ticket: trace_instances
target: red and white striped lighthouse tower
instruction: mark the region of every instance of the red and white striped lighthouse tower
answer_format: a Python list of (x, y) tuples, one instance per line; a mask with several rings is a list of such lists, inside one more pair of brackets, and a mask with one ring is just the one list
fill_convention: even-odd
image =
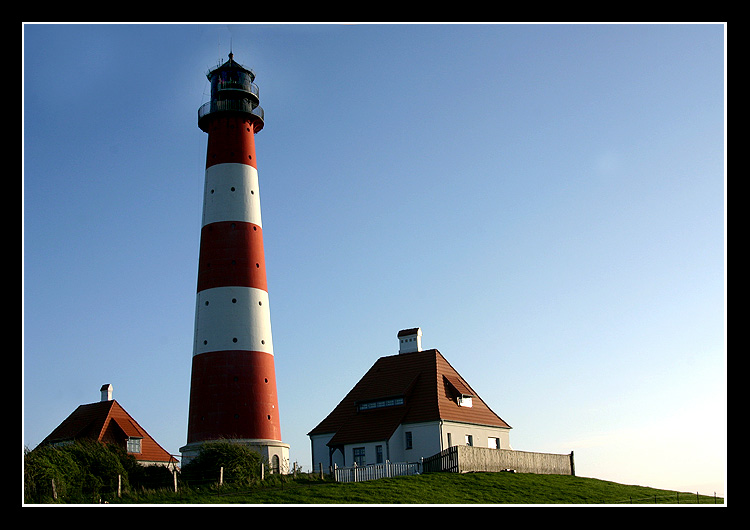
[(198, 127), (208, 134), (203, 210), (198, 271), (187, 444), (180, 449), (185, 463), (198, 454), (202, 443), (213, 440), (229, 440), (255, 447), (276, 471), (287, 472), (290, 446), (281, 442), (281, 436), (265, 264), (255, 144), (255, 135), (265, 124), (254, 73), (236, 62), (230, 52), (229, 60), (207, 74), (211, 84), (211, 99), (198, 110)]

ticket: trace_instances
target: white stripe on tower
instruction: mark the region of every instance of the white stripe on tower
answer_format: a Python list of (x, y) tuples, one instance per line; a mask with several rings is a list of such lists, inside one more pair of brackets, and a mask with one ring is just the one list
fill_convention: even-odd
[(262, 228), (257, 168), (247, 164), (224, 163), (207, 167), (205, 174), (205, 183), (202, 227), (214, 222), (229, 221), (238, 221), (252, 223)]
[(228, 287), (216, 287), (199, 292), (197, 296), (194, 351), (194, 355), (213, 351), (228, 350), (257, 351), (273, 355), (273, 347), (270, 320), (268, 293), (259, 288), (230, 286)]

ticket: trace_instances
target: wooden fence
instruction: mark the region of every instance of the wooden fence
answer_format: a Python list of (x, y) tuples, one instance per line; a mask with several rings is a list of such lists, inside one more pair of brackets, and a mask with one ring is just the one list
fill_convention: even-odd
[(525, 473), (575, 475), (573, 451), (569, 454), (556, 454), (485, 448), (469, 446), (452, 446), (430, 457), (424, 458), (419, 462), (407, 463), (397, 463), (387, 462), (383, 464), (346, 467), (334, 467), (332, 471), (336, 482), (358, 482), (390, 477), (433, 472), (446, 472), (461, 473), (486, 471), (490, 472), (509, 471)]
[(495, 449), (467, 446), (452, 446), (435, 455), (423, 459), (423, 472), (450, 472), (461, 473), (483, 471), (511, 471), (525, 473), (575, 475), (574, 459), (573, 452), (569, 454), (554, 454), (519, 451), (504, 449)]

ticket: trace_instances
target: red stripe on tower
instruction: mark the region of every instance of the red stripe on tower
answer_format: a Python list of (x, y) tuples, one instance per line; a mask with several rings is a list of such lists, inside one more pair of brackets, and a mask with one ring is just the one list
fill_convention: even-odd
[(203, 210), (199, 257), (187, 445), (181, 449), (184, 464), (197, 455), (203, 443), (214, 440), (229, 440), (248, 445), (260, 451), (274, 469), (284, 473), (288, 468), (288, 445), (281, 443), (281, 436), (268, 296), (255, 148), (255, 134), (264, 127), (264, 114), (260, 106), (254, 73), (234, 61), (231, 52), (228, 61), (207, 74), (211, 84), (211, 101), (200, 108), (198, 125), (208, 135)]

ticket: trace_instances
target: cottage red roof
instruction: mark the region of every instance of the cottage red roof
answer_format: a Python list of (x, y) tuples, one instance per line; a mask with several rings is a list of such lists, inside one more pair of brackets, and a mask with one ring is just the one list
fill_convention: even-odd
[[(388, 439), (400, 424), (445, 420), (509, 428), (508, 424), (492, 411), (436, 348), (417, 352), (381, 357), (325, 419), (320, 422), (308, 435), (335, 433), (328, 446)], [(359, 406), (365, 403), (382, 402), (391, 398), (403, 398), (403, 404), (392, 404), (388, 406), (367, 408)], [(460, 407), (455, 398), (460, 395), (473, 396), (472, 407)]]
[(151, 462), (177, 463), (177, 459), (164, 450), (115, 400), (110, 400), (81, 405), (44, 439), (40, 444), (52, 444), (72, 440), (91, 439), (106, 443), (111, 443), (124, 447), (128, 438), (141, 438), (141, 453), (131, 453), (138, 461)]

